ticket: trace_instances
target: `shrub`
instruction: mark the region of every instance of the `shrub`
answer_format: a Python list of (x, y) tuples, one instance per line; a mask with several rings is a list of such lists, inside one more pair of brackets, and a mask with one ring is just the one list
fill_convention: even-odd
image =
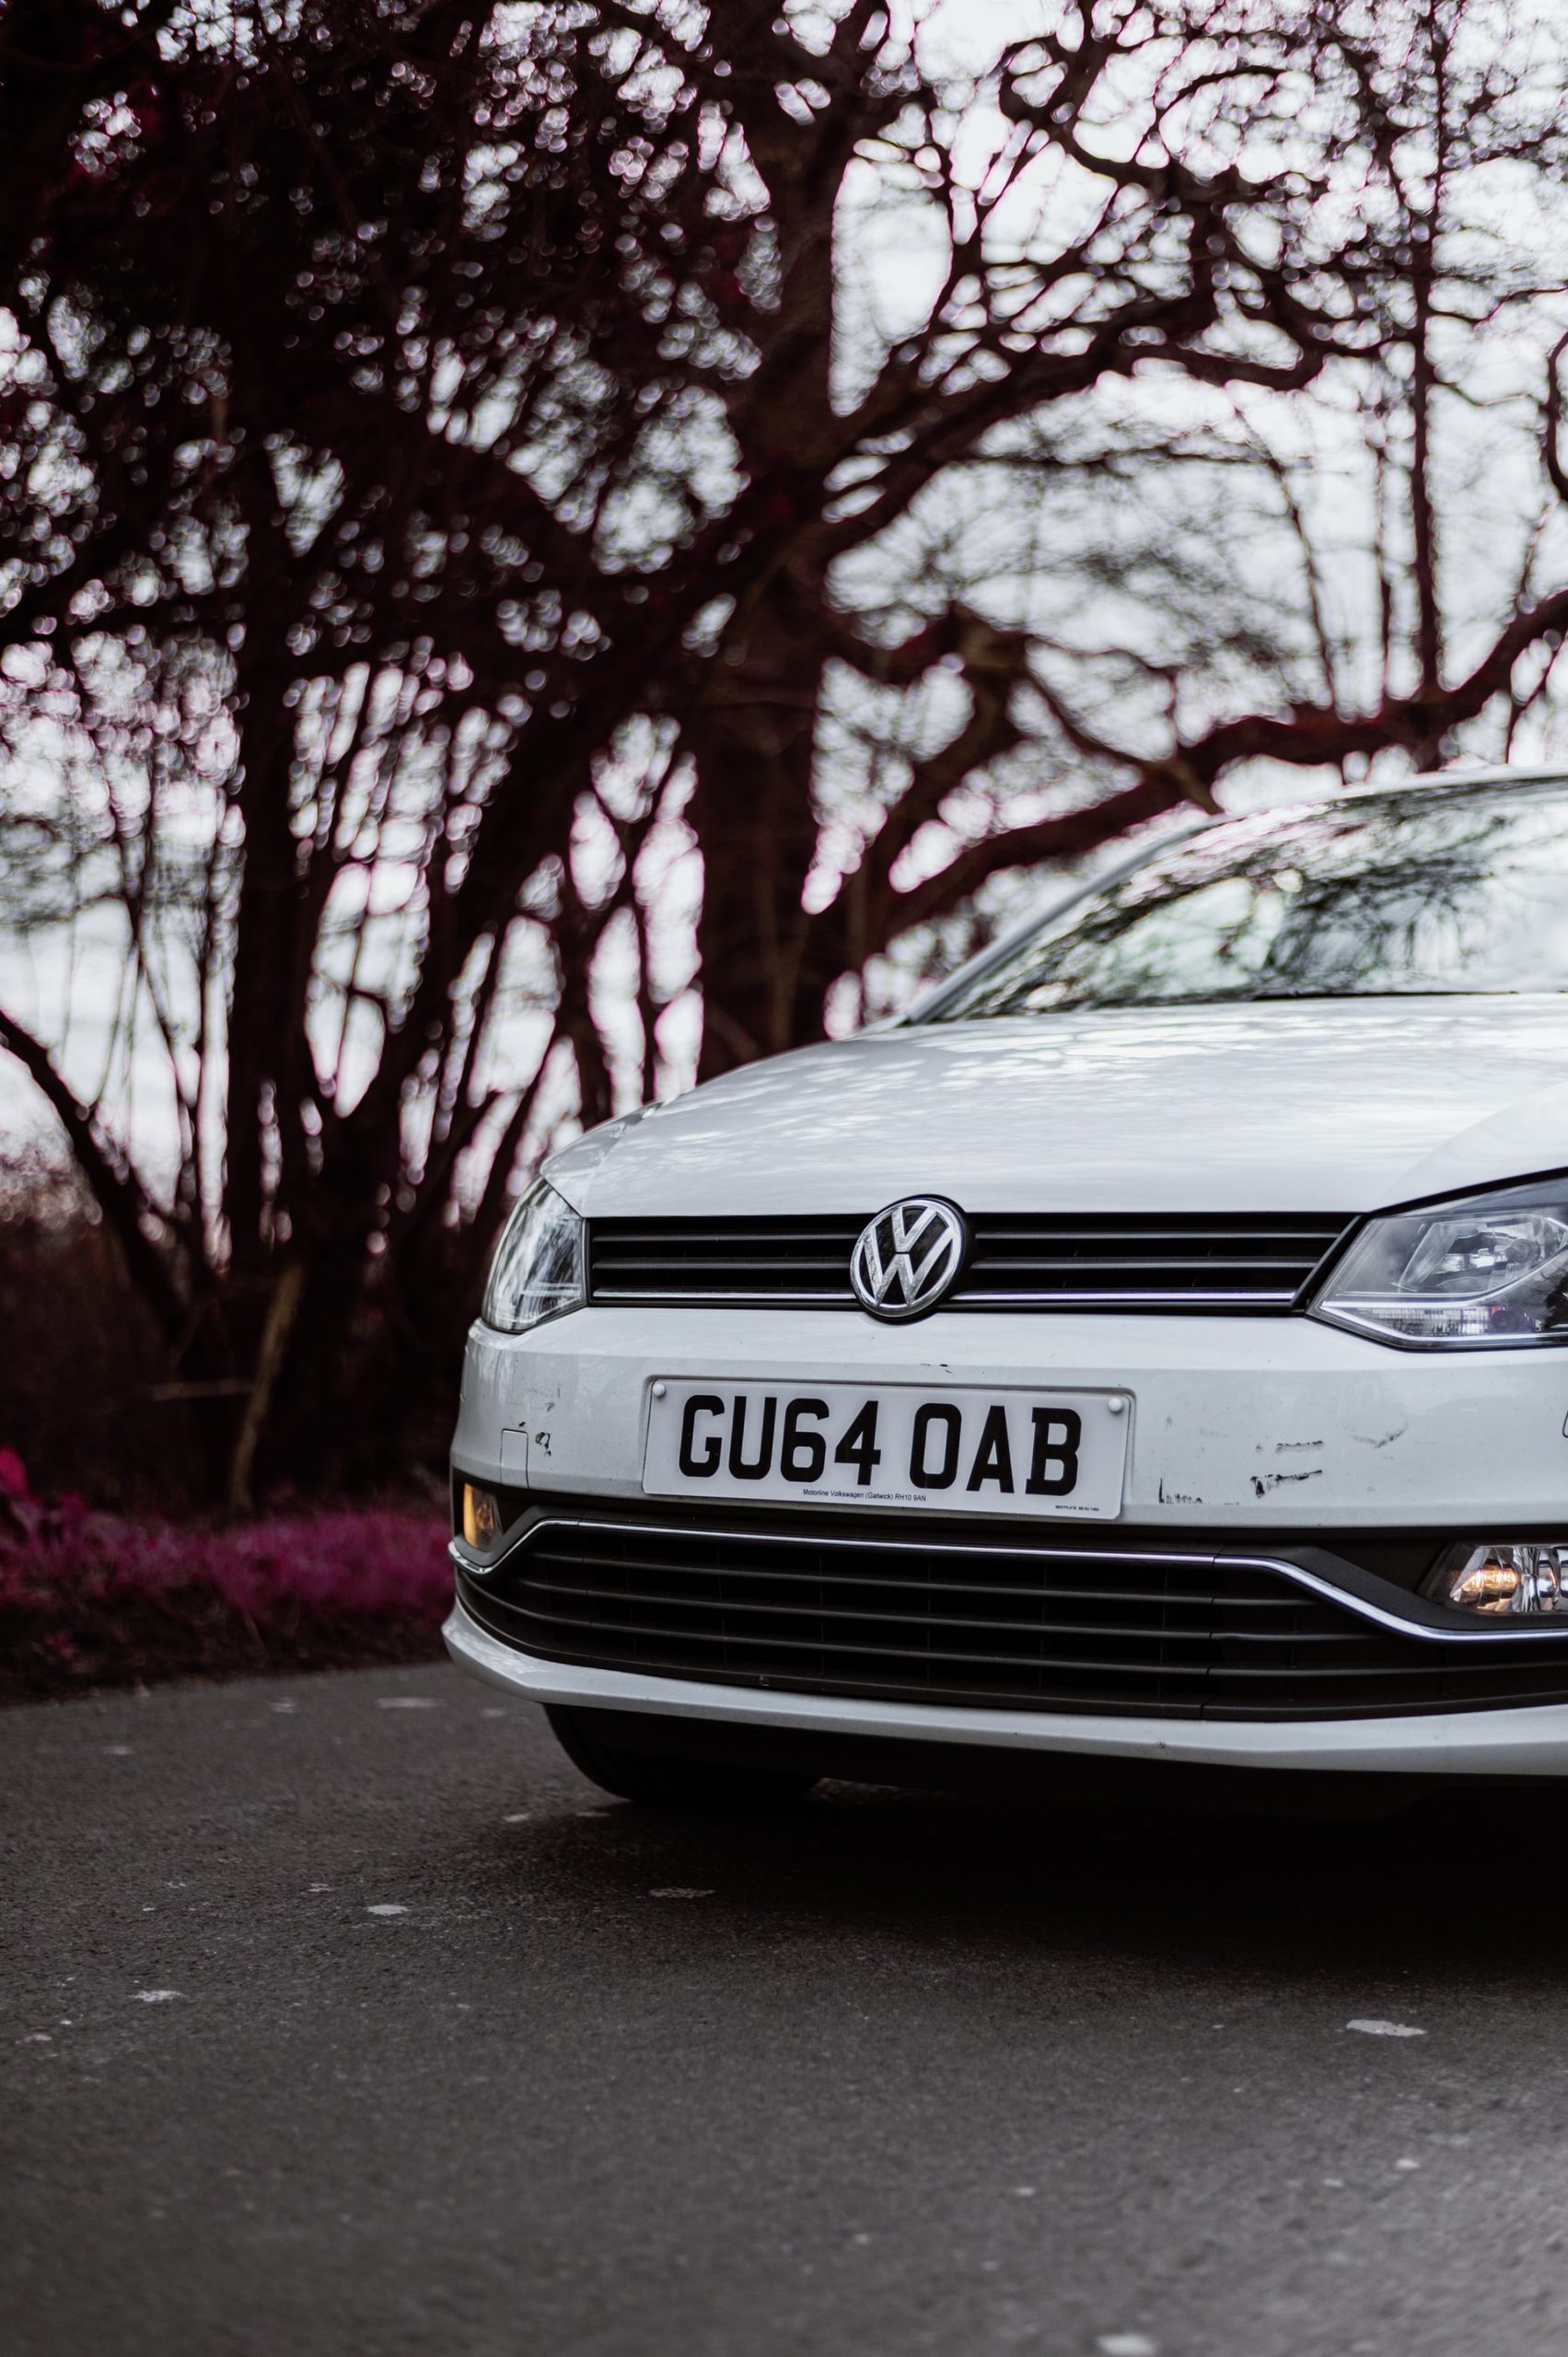
[(84, 1186), (69, 1166), (36, 1148), (10, 1154), (0, 1167), (0, 1434), (26, 1460), (41, 1488), (80, 1492), (103, 1506), (132, 1513), (179, 1513), (194, 1503), (201, 1486), (190, 1402), (169, 1395), (168, 1354), (155, 1321), (126, 1277), (120, 1253)]
[(13, 1449), (0, 1449), (0, 1698), (10, 1700), (190, 1675), (239, 1675), (438, 1657), (439, 1626), (451, 1599), (445, 1519), (421, 1507), (391, 1506), (273, 1517), (234, 1527), (124, 1518), (92, 1510), (74, 1496), (48, 1504), (30, 1495), (21, 1458)]

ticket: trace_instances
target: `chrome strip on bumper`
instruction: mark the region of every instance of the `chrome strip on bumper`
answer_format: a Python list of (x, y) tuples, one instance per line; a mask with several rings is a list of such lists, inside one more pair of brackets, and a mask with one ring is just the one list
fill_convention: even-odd
[[(1568, 1641), (1568, 1615), (1542, 1625), (1533, 1618), (1479, 1625), (1439, 1625), (1377, 1604), (1281, 1555), (1229, 1550), (1069, 1546), (1054, 1536), (1061, 1523), (1038, 1524), (1054, 1534), (1031, 1544), (1014, 1540), (1015, 1526), (1001, 1519), (996, 1539), (920, 1538), (921, 1551), (930, 1554), (996, 1555), (1123, 1565), (1130, 1563), (1261, 1571), (1288, 1581), (1361, 1619), (1397, 1634), (1438, 1644), (1454, 1643), (1498, 1649), (1513, 1642)], [(456, 1569), (482, 1580), (502, 1571), (543, 1531), (584, 1526), (627, 1534), (710, 1540), (759, 1535), (724, 1527), (721, 1519), (669, 1523), (617, 1515), (611, 1505), (602, 1512), (552, 1514), (547, 1505), (539, 1517), (493, 1558), (470, 1557), (454, 1538), (447, 1553)], [(883, 1537), (858, 1530), (835, 1533), (770, 1528), (763, 1535), (769, 1544), (815, 1550), (850, 1548), (898, 1553), (909, 1550), (909, 1536)]]
[(453, 1660), (506, 1691), (543, 1703), (598, 1705), (668, 1716), (1009, 1748), (1262, 1768), (1457, 1774), (1568, 1775), (1568, 1703), (1392, 1718), (1290, 1723), (1192, 1722), (939, 1706), (759, 1690), (555, 1663), (529, 1655), (491, 1638), (456, 1604), (443, 1632)]

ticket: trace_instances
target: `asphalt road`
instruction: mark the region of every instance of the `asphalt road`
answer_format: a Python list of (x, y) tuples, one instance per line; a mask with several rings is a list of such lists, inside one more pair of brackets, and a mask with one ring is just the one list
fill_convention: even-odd
[[(434, 1668), (180, 1690), (0, 1714), (5, 2029), (0, 2036), (0, 2335), (12, 2357), (442, 2352), (442, 2357), (784, 2357), (784, 2352), (1274, 2357), (1553, 2353), (1568, 2344), (1568, 2043), (1564, 2016), (1567, 1800), (1418, 1826), (1312, 1827), (1097, 1815), (834, 1786), (787, 1823), (669, 1822), (596, 1797), (529, 1710)], [(1346, 2027), (1371, 2019), (1424, 2033), (1397, 2038)]]

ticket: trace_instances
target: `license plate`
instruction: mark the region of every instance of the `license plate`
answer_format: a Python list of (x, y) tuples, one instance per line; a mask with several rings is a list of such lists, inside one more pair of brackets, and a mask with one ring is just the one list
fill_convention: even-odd
[(859, 1505), (1110, 1519), (1121, 1510), (1131, 1407), (1123, 1394), (906, 1386), (865, 1387), (836, 1383), (805, 1386), (665, 1380), (653, 1385), (643, 1483), (645, 1494), (746, 1502), (787, 1501), (805, 1505)]

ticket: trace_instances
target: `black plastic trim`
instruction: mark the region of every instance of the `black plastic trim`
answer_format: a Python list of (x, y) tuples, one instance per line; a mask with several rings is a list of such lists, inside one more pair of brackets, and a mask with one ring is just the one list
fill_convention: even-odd
[[(1415, 1583), (1451, 1532), (1340, 1534), (1397, 1577), (1313, 1543), (1258, 1547), (1255, 1534), (1098, 1534), (1086, 1545), (1059, 1528), (935, 1516), (701, 1515), (565, 1498), (535, 1501), (501, 1558), (476, 1567), (454, 1546), (463, 1608), (490, 1633), (525, 1655), (651, 1677), (798, 1691), (1087, 1714), (1310, 1721), (1502, 1708), (1568, 1699), (1568, 1626), (1481, 1625), (1414, 1592)], [(530, 1569), (536, 1543), (574, 1530), (600, 1535), (600, 1550), (547, 1548), (537, 1575)], [(1036, 1587), (1026, 1577), (1029, 1563), (1078, 1571)], [(726, 1538), (737, 1542), (732, 1564), (712, 1555)], [(648, 1562), (624, 1547), (645, 1536)]]

